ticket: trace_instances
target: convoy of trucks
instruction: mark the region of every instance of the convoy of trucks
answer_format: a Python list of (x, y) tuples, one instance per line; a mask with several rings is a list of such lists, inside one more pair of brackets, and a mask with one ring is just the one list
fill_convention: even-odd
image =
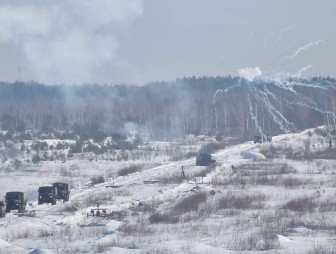
[[(57, 182), (50, 186), (43, 186), (39, 187), (38, 192), (38, 205), (45, 203), (50, 203), (55, 206), (57, 200), (61, 200), (64, 202), (69, 201), (70, 189), (70, 185), (67, 183), (63, 183)], [(25, 212), (27, 203), (27, 196), (25, 192), (12, 191), (6, 193), (4, 201), (0, 201), (0, 218), (5, 217), (6, 213), (10, 213), (13, 210), (17, 210), (18, 213), (22, 213)]]

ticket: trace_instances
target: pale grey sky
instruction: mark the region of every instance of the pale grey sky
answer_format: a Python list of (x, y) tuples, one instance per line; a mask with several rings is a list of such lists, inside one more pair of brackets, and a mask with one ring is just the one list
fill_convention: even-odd
[(332, 0), (317, 1), (313, 0), (157, 0), (97, 0), (93, 1), (73, 0), (0, 0), (0, 80), (14, 81), (18, 79), (52, 83), (80, 83), (84, 82), (111, 83), (142, 83), (160, 80), (173, 80), (178, 77), (189, 76), (238, 75), (238, 69), (245, 69), (239, 73), (253, 71), (266, 77), (311, 76), (336, 76), (334, 61), (336, 54), (336, 1)]

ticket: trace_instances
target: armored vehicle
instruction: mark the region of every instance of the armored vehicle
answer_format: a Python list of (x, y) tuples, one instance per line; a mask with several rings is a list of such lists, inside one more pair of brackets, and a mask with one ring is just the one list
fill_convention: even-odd
[(262, 137), (260, 136), (254, 136), (254, 144), (259, 143), (261, 144), (262, 142)]
[(39, 192), (38, 199), (38, 203), (39, 205), (45, 203), (50, 203), (53, 205), (57, 204), (56, 203), (57, 189), (52, 186), (42, 186), (44, 187), (39, 187), (38, 192)]
[(212, 156), (211, 154), (203, 152), (199, 153), (196, 157), (196, 166), (207, 166), (211, 164), (216, 162), (216, 161)]
[(12, 210), (18, 210), (18, 212), (24, 212), (26, 207), (27, 202), (27, 198), (26, 193), (22, 192), (7, 192), (5, 196), (6, 202), (6, 212), (8, 213)]
[(6, 203), (1, 201), (0, 202), (0, 218), (5, 217), (6, 211)]
[(56, 182), (58, 183), (53, 183), (53, 186), (57, 191), (56, 199), (61, 200), (63, 200), (63, 202), (69, 201), (70, 189), (70, 185), (67, 183), (62, 183)]

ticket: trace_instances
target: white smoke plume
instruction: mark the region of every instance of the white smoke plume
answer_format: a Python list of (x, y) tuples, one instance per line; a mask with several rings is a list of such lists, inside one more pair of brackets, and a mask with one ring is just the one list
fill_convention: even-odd
[(312, 65), (309, 65), (305, 66), (302, 68), (296, 73), (292, 75), (294, 77), (301, 78), (303, 73), (312, 68)]
[(252, 81), (257, 77), (261, 76), (262, 73), (259, 67), (255, 67), (253, 68), (243, 68), (238, 70), (239, 76), (240, 76), (250, 81)]
[[(118, 58), (118, 41), (116, 37), (116, 32), (141, 15), (143, 11), (143, 0), (96, 0), (92, 1), (74, 0), (12, 0), (8, 1), (0, 0), (0, 46), (12, 52), (20, 52), (24, 58), (20, 60), (26, 64), (20, 67), (38, 81), (47, 83), (64, 82), (70, 83), (97, 82), (97, 76), (103, 75), (121, 62)], [(8, 59), (1, 59), (0, 65), (4, 65), (3, 61)], [(102, 81), (106, 81), (106, 77), (101, 77)]]
[(297, 56), (303, 51), (304, 51), (313, 46), (317, 46), (321, 44), (325, 44), (327, 43), (323, 40), (317, 40), (319, 41), (311, 42), (310, 42), (307, 44), (298, 48), (292, 55), (284, 57), (286, 58), (284, 59), (289, 59), (291, 60), (295, 58)]

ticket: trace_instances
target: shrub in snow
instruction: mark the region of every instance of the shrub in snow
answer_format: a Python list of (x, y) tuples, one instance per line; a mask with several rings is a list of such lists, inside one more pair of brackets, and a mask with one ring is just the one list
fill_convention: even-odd
[(90, 178), (90, 180), (92, 184), (93, 185), (103, 183), (105, 182), (105, 180), (104, 176), (100, 176), (102, 175), (98, 176), (94, 176)]
[(131, 165), (127, 167), (125, 167), (123, 168), (118, 171), (118, 175), (121, 176), (125, 176), (129, 174), (135, 173), (136, 172), (140, 172), (142, 169), (141, 165)]

